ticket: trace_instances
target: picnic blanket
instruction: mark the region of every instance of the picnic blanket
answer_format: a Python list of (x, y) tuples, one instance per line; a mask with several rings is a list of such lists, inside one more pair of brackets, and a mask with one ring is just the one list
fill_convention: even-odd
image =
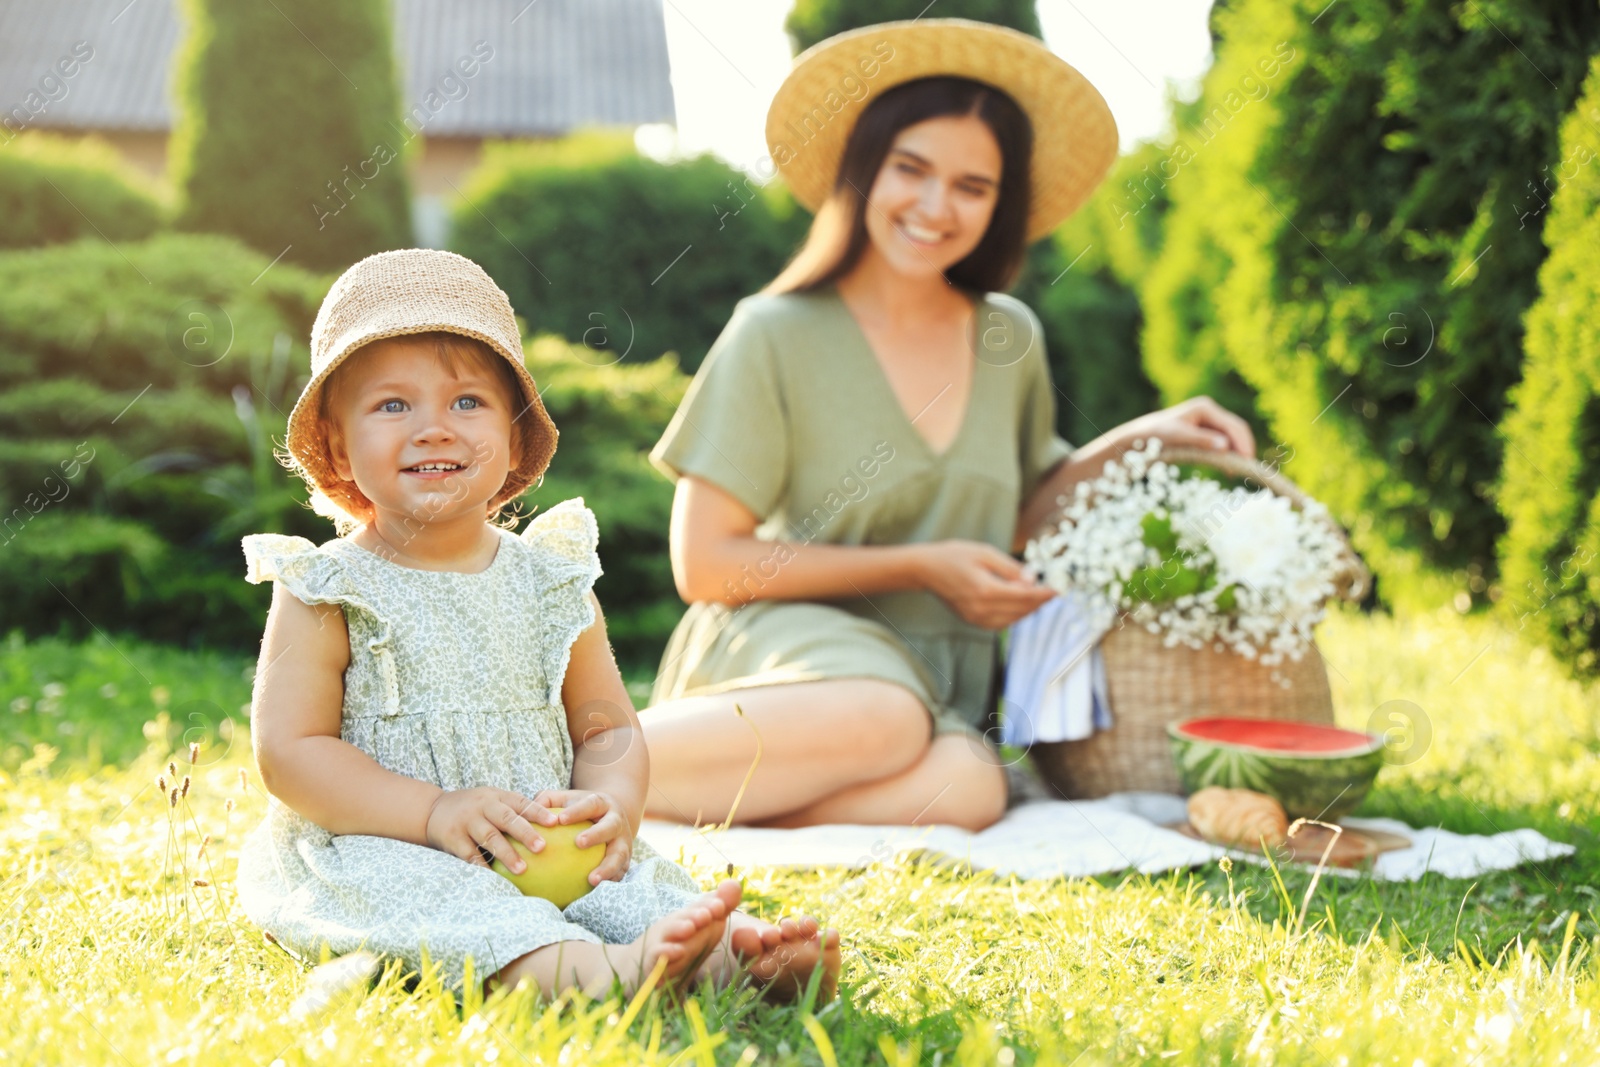
[[(1096, 875), (1131, 870), (1151, 874), (1205, 864), (1225, 856), (1265, 863), (1264, 856), (1211, 845), (1167, 828), (1186, 819), (1184, 798), (1159, 793), (1123, 793), (1092, 801), (1035, 800), (1012, 807), (1000, 821), (978, 833), (947, 825), (893, 826), (840, 824), (791, 829), (732, 827), (722, 830), (645, 819), (640, 832), (658, 851), (696, 868), (778, 868), (857, 867), (914, 857), (967, 864), (974, 869), (1027, 879)], [(1344, 826), (1397, 832), (1412, 839), (1411, 847), (1378, 855), (1369, 875), (1384, 881), (1418, 880), (1428, 871), (1459, 879), (1573, 854), (1573, 846), (1553, 841), (1533, 829), (1513, 829), (1486, 835), (1459, 834), (1436, 827), (1413, 828), (1393, 819), (1345, 818)], [(1363, 872), (1328, 867), (1327, 874), (1360, 877)]]

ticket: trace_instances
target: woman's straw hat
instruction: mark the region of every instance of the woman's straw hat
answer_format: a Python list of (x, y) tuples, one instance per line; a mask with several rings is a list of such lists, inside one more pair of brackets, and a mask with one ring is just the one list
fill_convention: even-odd
[(814, 213), (833, 190), (847, 139), (863, 109), (884, 90), (915, 79), (933, 76), (958, 76), (989, 84), (1010, 95), (1027, 115), (1034, 129), (1028, 241), (1043, 237), (1079, 208), (1108, 172), (1118, 153), (1116, 123), (1103, 97), (1085, 77), (1032, 36), (993, 24), (953, 18), (884, 22), (841, 33), (816, 44), (798, 57), (769, 108), (765, 132), (772, 158), (798, 200)]
[(443, 250), (411, 248), (373, 254), (349, 267), (335, 282), (322, 302), (311, 334), (310, 379), (289, 416), (287, 448), (303, 476), (344, 511), (355, 516), (365, 508), (355, 484), (341, 480), (331, 466), (326, 441), (316, 425), (321, 392), (332, 371), (361, 346), (380, 339), (433, 331), (448, 331), (481, 340), (513, 366), (523, 393), (513, 419), (522, 425), (523, 456), (489, 506), (495, 508), (521, 494), (541, 477), (555, 450), (558, 432), (542, 404), (536, 383), (525, 368), (518, 326), (508, 297), (479, 265), (463, 256)]

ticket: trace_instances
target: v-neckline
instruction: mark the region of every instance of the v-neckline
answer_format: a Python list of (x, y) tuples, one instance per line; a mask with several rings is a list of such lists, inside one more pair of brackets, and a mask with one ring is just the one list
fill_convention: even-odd
[[(873, 368), (875, 380), (898, 415), (903, 427), (919, 444), (925, 454), (937, 462), (947, 459), (963, 441), (973, 416), (979, 376), (979, 361), (976, 356), (976, 343), (982, 308), (987, 298), (980, 295), (974, 306), (968, 340), (973, 359), (972, 373), (965, 405), (955, 433), (943, 450), (936, 450), (928, 440), (914, 425), (915, 419), (921, 417), (921, 412), (914, 416), (905, 410), (888, 377), (884, 366), (866, 333), (844, 299), (836, 284), (830, 284), (828, 288)], [(923, 407), (924, 412), (937, 400), (938, 396)]]

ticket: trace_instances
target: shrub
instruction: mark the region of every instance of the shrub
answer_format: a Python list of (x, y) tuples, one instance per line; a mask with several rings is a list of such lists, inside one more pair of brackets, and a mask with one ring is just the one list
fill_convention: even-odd
[(1502, 607), (1513, 614), (1560, 657), (1585, 675), (1600, 672), (1600, 494), (1600, 264), (1600, 161), (1595, 133), (1600, 126), (1600, 55), (1591, 61), (1586, 91), (1563, 125), (1561, 162), (1550, 169), (1554, 192), (1543, 235), (1550, 254), (1539, 271), (1540, 296), (1527, 315), (1527, 357), (1522, 380), (1513, 390), (1501, 432), (1507, 449), (1497, 496), (1508, 527), (1499, 547), (1504, 588)]
[(1136, 293), (1116, 277), (1098, 248), (1077, 243), (1061, 231), (1031, 248), (1024, 272), (1012, 292), (1038, 314), (1055, 389), (1058, 432), (1073, 445), (1082, 445), (1124, 421), (1151, 410), (1158, 398), (1140, 365), (1139, 340), (1142, 318)]
[(136, 241), (150, 236), (162, 225), (164, 210), (150, 184), (134, 177), (111, 146), (97, 139), (74, 140), (30, 131), (16, 137), (0, 151), (0, 249), (29, 247), (63, 242), (94, 235), (113, 242)]
[(527, 365), (542, 389), (542, 399), (561, 433), (556, 454), (541, 486), (521, 498), (526, 511), (547, 508), (567, 498), (581, 496), (595, 513), (600, 530), (600, 554), (605, 573), (595, 588), (606, 613), (608, 634), (621, 661), (631, 666), (657, 665), (670, 632), (685, 609), (673, 583), (668, 552), (668, 533), (673, 487), (648, 462), (647, 455), (665, 429), (690, 382), (669, 356), (645, 364), (597, 366), (585, 362), (582, 349), (545, 336), (527, 346)]
[(945, 0), (935, 12), (930, 12), (928, 0), (797, 0), (784, 23), (797, 54), (826, 38), (848, 30), (883, 22), (915, 19), (924, 15), (941, 18), (957, 17), (1003, 25), (1042, 38), (1035, 0)]
[[(1107, 258), (1114, 275), (1137, 293), (1144, 317), (1140, 337), (1142, 366), (1165, 406), (1204, 394), (1250, 422), (1259, 445), (1271, 440), (1271, 430), (1259, 409), (1256, 393), (1229, 361), (1216, 323), (1214, 286), (1227, 261), (1205, 230), (1205, 219), (1196, 212), (1173, 213), (1168, 185), (1179, 173), (1187, 149), (1176, 138), (1146, 143), (1119, 159), (1107, 183), (1086, 206), (1097, 223), (1080, 244), (1098, 242), (1108, 250)], [(1192, 125), (1201, 103), (1174, 105), (1175, 124), (1181, 128)]]
[(512, 299), (535, 333), (551, 332), (592, 348), (591, 362), (650, 361), (668, 351), (677, 352), (684, 369), (694, 370), (731, 315), (734, 304), (778, 273), (810, 223), (778, 182), (764, 187), (708, 155), (666, 165), (636, 155), (628, 141), (587, 136), (558, 146), (497, 146), (488, 151), (453, 214), (452, 249), (480, 263)]
[(301, 510), (287, 475), (259, 476), (269, 456), (268, 432), (281, 433), (299, 383), (287, 380), (291, 351), (306, 337), (327, 281), (262, 256), (225, 237), (169, 234), (113, 247), (97, 237), (41, 249), (0, 253), (0, 584), (0, 630), (16, 627), (31, 635), (135, 631), (146, 639), (198, 646), (248, 647), (259, 641), (260, 590), (243, 583), (238, 537), (257, 528), (314, 535), (321, 521)]
[(332, 5), (314, 0), (276, 0), (267, 4), (243, 4), (217, 0), (182, 0), (187, 31), (174, 63), (178, 115), (170, 143), (171, 179), (178, 193), (177, 225), (184, 230), (232, 234), (263, 253), (320, 270), (338, 270), (369, 254), (413, 244), (405, 160), (415, 132), (400, 124), (399, 90), (392, 54), (393, 32), (388, 4), (380, 0), (350, 0)]
[(1367, 0), (1335, 5), (1244, 0), (1217, 13), (1223, 41), (1197, 108), (1178, 132), (1185, 151), (1169, 184), (1173, 204), (1164, 248), (1147, 297), (1149, 365), (1170, 382), (1182, 363), (1211, 376), (1224, 361), (1258, 392), (1261, 411), (1289, 459), (1285, 471), (1347, 522), (1391, 603), (1454, 598), (1461, 608), (1489, 588), (1500, 521), (1491, 499), (1502, 455), (1495, 428), (1521, 363), (1521, 316), (1535, 296), (1535, 271), (1544, 254), (1535, 229), (1523, 226), (1528, 184), (1558, 153), (1556, 126), (1574, 101), (1589, 55), (1600, 41), (1600, 7), (1555, 2), (1469, 4)]
[[(1110, 174), (1085, 205), (1050, 236), (1031, 247), (1027, 267), (1014, 292), (1037, 312), (1044, 327), (1057, 398), (1058, 431), (1069, 441), (1080, 446), (1121, 423), (1161, 405), (1161, 396), (1141, 360), (1141, 336), (1145, 326), (1138, 290), (1159, 244), (1165, 197), (1153, 201), (1141, 211), (1128, 192), (1159, 148), (1146, 144), (1117, 160)], [(1170, 403), (1193, 393), (1183, 392), (1166, 397)]]

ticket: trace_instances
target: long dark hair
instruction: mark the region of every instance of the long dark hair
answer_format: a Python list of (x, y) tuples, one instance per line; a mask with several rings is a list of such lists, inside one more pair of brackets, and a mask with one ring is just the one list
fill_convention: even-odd
[(1001, 175), (997, 201), (988, 228), (973, 251), (943, 272), (948, 282), (974, 292), (1003, 291), (1014, 282), (1023, 264), (1031, 202), (1029, 181), (1033, 139), (1032, 124), (1010, 95), (986, 83), (954, 76), (937, 76), (909, 81), (888, 89), (862, 111), (844, 149), (833, 191), (819, 209), (804, 244), (763, 293), (807, 292), (834, 282), (855, 267), (870, 241), (865, 222), (868, 194), (898, 132), (919, 122), (948, 115), (975, 115), (987, 125), (997, 141), (1001, 157)]

